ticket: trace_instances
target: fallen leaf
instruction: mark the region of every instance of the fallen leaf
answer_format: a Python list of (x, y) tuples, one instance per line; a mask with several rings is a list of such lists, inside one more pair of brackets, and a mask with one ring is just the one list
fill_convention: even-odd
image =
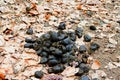
[(51, 2), (53, 0), (46, 0), (46, 2)]
[(46, 13), (45, 15), (45, 19), (47, 20), (53, 15), (50, 13)]
[(38, 62), (34, 60), (26, 59), (25, 61), (28, 67), (29, 66), (33, 66), (38, 64)]
[(115, 45), (117, 44), (117, 41), (111, 38), (109, 38), (109, 42)]
[(79, 68), (71, 67), (67, 67), (61, 74), (68, 77), (70, 76), (74, 76), (79, 70)]
[(76, 8), (78, 9), (76, 10), (81, 10), (82, 9), (82, 5), (80, 4), (79, 5), (78, 4)]
[(31, 52), (32, 53), (23, 52), (21, 56), (21, 58), (25, 60), (29, 59), (37, 61), (38, 59), (38, 57), (35, 53)]
[(102, 70), (97, 70), (96, 73), (101, 77), (106, 77), (108, 75)]
[(5, 80), (5, 73), (4, 75), (1, 71), (0, 73), (0, 79)]
[(101, 65), (99, 61), (97, 60), (95, 60), (92, 65), (91, 68), (94, 69), (99, 69)]
[(35, 10), (31, 10), (28, 12), (32, 15), (38, 15), (39, 13)]
[(2, 35), (0, 35), (0, 47), (3, 46), (4, 46), (5, 42), (5, 41)]
[(13, 31), (11, 29), (7, 28), (2, 32), (5, 34), (11, 34)]
[(107, 66), (104, 67), (110, 69), (116, 68), (118, 67), (113, 64), (114, 63), (109, 62)]
[(37, 9), (37, 5), (34, 3), (32, 3), (31, 6), (32, 9), (36, 10)]
[(40, 80), (63, 80), (63, 77), (59, 75), (51, 74), (47, 75), (46, 75)]
[(112, 63), (118, 67), (120, 67), (120, 62), (118, 63), (119, 62), (114, 62)]
[(15, 53), (15, 47), (11, 46), (7, 47), (4, 47), (4, 50), (9, 53)]

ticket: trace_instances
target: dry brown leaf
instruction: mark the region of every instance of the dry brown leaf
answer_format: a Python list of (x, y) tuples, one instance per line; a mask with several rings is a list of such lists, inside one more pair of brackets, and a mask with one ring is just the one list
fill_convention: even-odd
[(39, 13), (35, 10), (31, 10), (28, 12), (32, 15), (38, 15)]
[(53, 0), (46, 0), (46, 2), (51, 2)]
[(52, 15), (53, 14), (47, 13), (45, 15), (45, 19), (48, 20)]
[(32, 9), (37, 10), (37, 5), (34, 3), (32, 3), (31, 6)]
[(2, 32), (5, 34), (11, 34), (13, 31), (11, 29), (7, 28)]
[(0, 79), (5, 80), (5, 73), (4, 75), (1, 71), (0, 73)]
[(101, 66), (100, 62), (97, 60), (95, 60), (92, 65), (91, 68), (94, 69), (99, 69)]
[(76, 8), (78, 9), (76, 10), (81, 10), (82, 9), (82, 5), (80, 4), (79, 5), (78, 4)]

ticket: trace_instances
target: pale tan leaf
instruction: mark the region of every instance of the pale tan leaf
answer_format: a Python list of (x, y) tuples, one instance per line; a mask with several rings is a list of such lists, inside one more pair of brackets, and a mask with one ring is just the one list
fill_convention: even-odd
[(67, 67), (61, 74), (65, 76), (74, 76), (79, 70), (79, 68), (71, 67)]

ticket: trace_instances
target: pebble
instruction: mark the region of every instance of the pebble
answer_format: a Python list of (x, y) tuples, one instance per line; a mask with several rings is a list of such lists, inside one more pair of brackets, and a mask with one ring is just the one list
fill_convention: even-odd
[(26, 32), (27, 34), (32, 35), (33, 33), (33, 29), (32, 28), (28, 28)]
[(79, 50), (80, 53), (83, 53), (87, 51), (87, 49), (85, 45), (80, 45)]
[(53, 72), (55, 73), (59, 73), (63, 71), (65, 69), (63, 65), (57, 65), (53, 67)]
[(90, 80), (88, 76), (84, 75), (82, 76), (81, 76), (79, 80)]
[(119, 20), (116, 22), (120, 24), (120, 20)]
[(96, 43), (91, 43), (90, 49), (93, 51), (97, 50), (101, 47)]
[(94, 26), (90, 26), (90, 30), (96, 30), (96, 27)]
[(46, 57), (42, 57), (40, 63), (40, 64), (44, 64), (48, 62), (48, 59)]
[(91, 39), (91, 35), (90, 37), (87, 33), (85, 36), (84, 34), (84, 41), (86, 42), (90, 42), (92, 38)]
[(42, 71), (36, 71), (34, 74), (35, 77), (38, 78), (42, 78), (44, 74)]
[(66, 29), (66, 26), (65, 22), (61, 22), (58, 27), (58, 29), (62, 30)]
[(75, 32), (79, 39), (80, 38), (81, 38), (83, 34), (83, 29), (81, 27), (77, 27), (75, 31)]

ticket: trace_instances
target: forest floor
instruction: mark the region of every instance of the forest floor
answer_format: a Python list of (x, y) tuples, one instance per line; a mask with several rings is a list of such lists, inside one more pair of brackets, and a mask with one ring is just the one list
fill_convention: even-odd
[[(40, 80), (33, 76), (35, 71), (43, 69), (43, 71), (47, 74), (47, 70), (43, 68), (43, 65), (39, 64), (38, 63), (40, 59), (35, 53), (35, 51), (31, 49), (26, 49), (24, 48), (25, 40), (26, 37), (35, 37), (40, 36), (40, 35), (49, 31), (55, 31), (60, 22), (65, 22), (66, 24), (66, 31), (73, 30), (77, 27), (82, 27), (84, 30), (84, 34), (88, 34), (92, 37), (92, 41), (90, 42), (95, 42), (99, 44), (100, 45), (100, 49), (91, 54), (89, 58), (91, 68), (88, 74), (89, 78), (92, 80), (120, 80), (120, 0), (0, 0), (0, 76), (0, 80), (5, 78), (9, 80)], [(67, 77), (63, 74), (63, 80), (74, 80), (75, 78), (76, 77), (72, 76)], [(26, 34), (27, 29), (31, 27), (33, 30), (34, 34), (30, 35)], [(89, 29), (90, 28), (88, 27), (92, 25), (93, 25), (98, 29), (94, 31)], [(88, 46), (89, 46), (89, 43), (78, 41), (78, 44), (84, 44)], [(98, 64), (95, 63), (96, 60)]]

